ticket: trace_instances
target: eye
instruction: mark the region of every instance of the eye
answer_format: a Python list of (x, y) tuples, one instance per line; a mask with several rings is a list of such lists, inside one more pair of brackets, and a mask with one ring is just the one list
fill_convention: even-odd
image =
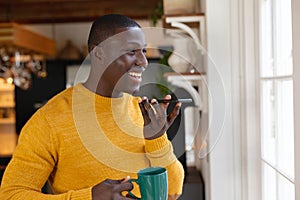
[(137, 50), (135, 49), (130, 49), (126, 52), (128, 52), (128, 54), (134, 55), (135, 54)]
[(127, 54), (134, 55), (138, 52), (140, 51), (141, 52), (144, 54), (146, 54), (147, 50), (145, 48), (143, 49), (129, 49), (127, 52), (129, 53)]
[(145, 55), (147, 52), (147, 51), (144, 47), (144, 49), (142, 49), (142, 51)]

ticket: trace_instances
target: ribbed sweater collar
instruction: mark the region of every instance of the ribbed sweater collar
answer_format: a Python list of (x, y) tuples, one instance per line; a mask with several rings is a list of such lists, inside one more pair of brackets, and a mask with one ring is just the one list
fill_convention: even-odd
[(128, 97), (129, 99), (131, 95), (124, 93), (123, 93), (122, 97), (115, 98), (105, 97), (97, 94), (89, 90), (85, 87), (84, 87), (82, 83), (78, 83), (78, 84), (74, 86), (74, 90), (80, 94), (86, 97), (87, 97), (94, 102), (96, 102), (96, 105), (100, 105), (107, 106), (111, 105), (112, 103), (120, 105), (121, 104), (128, 101)]

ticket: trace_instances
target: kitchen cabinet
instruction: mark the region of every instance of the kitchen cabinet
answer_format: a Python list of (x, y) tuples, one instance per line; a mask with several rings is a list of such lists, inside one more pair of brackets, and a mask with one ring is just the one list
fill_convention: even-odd
[(15, 88), (13, 84), (9, 83), (7, 83), (5, 79), (0, 78), (0, 185), (1, 183), (2, 177), (6, 167), (10, 160), (17, 143), (17, 135), (15, 129), (15, 109), (14, 90)]
[(46, 60), (47, 72), (47, 76), (44, 78), (40, 78), (33, 76), (32, 79), (32, 87), (27, 90), (23, 90), (17, 87), (15, 89), (16, 113), (16, 131), (18, 135), (22, 128), (28, 120), (36, 111), (39, 108), (55, 95), (65, 89), (66, 83), (66, 66), (73, 62), (70, 61), (62, 60)]
[(7, 83), (4, 79), (0, 79), (0, 157), (11, 156), (15, 148), (17, 140), (17, 137), (15, 129), (15, 110), (14, 89), (14, 85), (10, 83)]

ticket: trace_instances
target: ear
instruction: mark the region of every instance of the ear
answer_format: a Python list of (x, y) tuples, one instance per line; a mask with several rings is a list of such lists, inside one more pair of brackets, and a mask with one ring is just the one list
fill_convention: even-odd
[(101, 60), (103, 59), (103, 57), (104, 53), (102, 48), (98, 46), (95, 46), (93, 50), (93, 54), (96, 55), (94, 56)]

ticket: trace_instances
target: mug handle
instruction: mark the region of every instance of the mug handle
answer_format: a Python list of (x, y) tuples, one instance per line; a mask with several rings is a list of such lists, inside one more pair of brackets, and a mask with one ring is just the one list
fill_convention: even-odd
[[(137, 197), (130, 191), (128, 191), (128, 193), (132, 198), (142, 200), (142, 198)], [(134, 182), (138, 183), (138, 179), (129, 179), (128, 182), (133, 183)]]

